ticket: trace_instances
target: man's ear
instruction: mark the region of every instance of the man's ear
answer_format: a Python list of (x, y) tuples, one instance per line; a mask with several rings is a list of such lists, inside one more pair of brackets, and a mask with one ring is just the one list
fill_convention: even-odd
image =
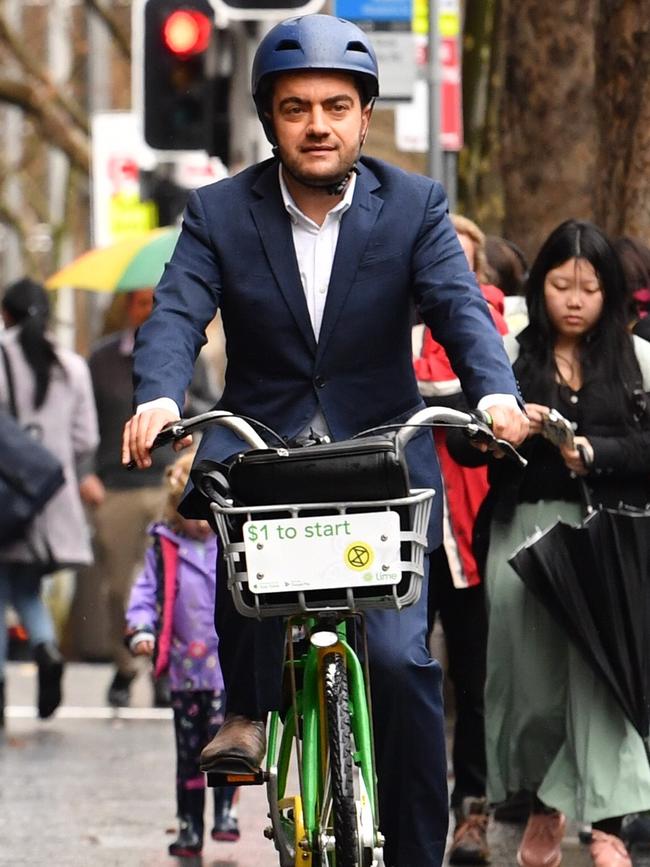
[(361, 117), (362, 124), (361, 131), (361, 147), (364, 144), (368, 133), (370, 122), (374, 106), (374, 100), (371, 100), (366, 106), (362, 108)]

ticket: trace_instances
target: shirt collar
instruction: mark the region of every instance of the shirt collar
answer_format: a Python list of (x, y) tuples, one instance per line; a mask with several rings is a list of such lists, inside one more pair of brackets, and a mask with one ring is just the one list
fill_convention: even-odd
[[(283, 175), (282, 163), (279, 163), (279, 182), (284, 205), (287, 212), (291, 220), (294, 225), (299, 222), (320, 228), (317, 224), (303, 213), (297, 206), (286, 185)], [(347, 185), (343, 198), (328, 212), (328, 215), (337, 215), (339, 219), (351, 206), (356, 184), (356, 172), (352, 172), (351, 178)]]

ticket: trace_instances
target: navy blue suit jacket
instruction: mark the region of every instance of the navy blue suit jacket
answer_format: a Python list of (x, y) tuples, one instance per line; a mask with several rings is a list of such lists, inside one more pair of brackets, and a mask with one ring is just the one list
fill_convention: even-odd
[[(283, 436), (295, 436), (304, 429), (320, 407), (335, 440), (346, 438), (361, 430), (406, 417), (422, 405), (413, 371), (410, 328), (414, 303), (436, 339), (444, 345), (471, 405), (488, 393), (519, 393), (499, 336), (449, 220), (444, 189), (437, 183), (370, 158), (361, 159), (351, 208), (343, 215), (319, 340), (315, 341), (294, 250), (290, 221), (282, 202), (276, 160), (266, 161), (190, 194), (179, 242), (156, 290), (154, 311), (137, 335), (134, 370), (136, 405), (165, 395), (182, 407), (197, 353), (205, 341), (204, 330), (220, 307), (225, 328), (228, 363), (220, 407), (260, 419)], [(407, 450), (412, 485), (439, 488), (439, 471), (429, 431), (413, 438)], [(198, 457), (222, 460), (245, 447), (232, 432), (214, 427), (202, 437)], [(431, 544), (441, 542), (440, 509), (432, 520)], [(190, 515), (196, 500), (189, 496), (183, 512)]]

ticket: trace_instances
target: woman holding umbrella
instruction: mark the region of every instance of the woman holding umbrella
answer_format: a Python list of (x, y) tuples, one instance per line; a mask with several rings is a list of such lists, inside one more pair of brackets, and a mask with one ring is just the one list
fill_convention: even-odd
[[(491, 517), (486, 573), (489, 608), (488, 668), (486, 694), (488, 795), (494, 803), (521, 789), (530, 793), (532, 811), (516, 857), (521, 867), (558, 867), (566, 816), (592, 824), (591, 856), (596, 867), (631, 867), (630, 857), (619, 837), (621, 816), (650, 808), (650, 770), (642, 739), (608, 689), (507, 562), (513, 552), (529, 537), (559, 520), (578, 524), (584, 515), (584, 494), (588, 491), (592, 504), (616, 507), (621, 503), (643, 507), (650, 499), (650, 423), (641, 368), (650, 366), (650, 345), (630, 335), (626, 328), (627, 296), (619, 259), (605, 235), (591, 223), (570, 220), (557, 227), (544, 243), (532, 267), (526, 288), (530, 324), (512, 343), (514, 366), (530, 420), (530, 436), (522, 450), (530, 462), (523, 472), (499, 460), (490, 461)], [(570, 421), (576, 434), (563, 445), (555, 445), (544, 436), (552, 407)]]

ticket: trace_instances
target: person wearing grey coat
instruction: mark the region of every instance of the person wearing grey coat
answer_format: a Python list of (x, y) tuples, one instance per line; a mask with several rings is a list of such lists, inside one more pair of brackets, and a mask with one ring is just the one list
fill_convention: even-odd
[(89, 564), (92, 559), (89, 531), (79, 493), (79, 481), (91, 470), (93, 457), (98, 441), (98, 427), (90, 375), (85, 360), (71, 351), (55, 346), (46, 330), (49, 313), (49, 299), (43, 287), (26, 278), (8, 286), (2, 300), (2, 315), (6, 329), (0, 338), (5, 352), (6, 363), (0, 364), (0, 406), (10, 409), (10, 378), (13, 385), (16, 412), (21, 425), (29, 427), (62, 464), (66, 482), (49, 501), (22, 537), (0, 547), (0, 722), (4, 705), (4, 671), (7, 649), (5, 611), (8, 604), (13, 606), (27, 631), (37, 664), (39, 677), (38, 711), (41, 718), (49, 717), (60, 703), (63, 660), (57, 647), (51, 617), (41, 598), (42, 576), (60, 567)]

